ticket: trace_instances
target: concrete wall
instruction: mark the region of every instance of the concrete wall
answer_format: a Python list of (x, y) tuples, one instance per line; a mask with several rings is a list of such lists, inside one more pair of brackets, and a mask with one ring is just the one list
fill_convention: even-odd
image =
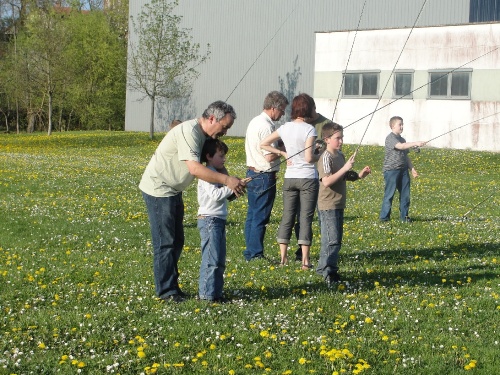
[[(363, 144), (383, 145), (386, 135), (389, 131), (388, 119), (396, 114), (403, 117), (405, 125), (403, 136), (408, 140), (428, 141), (436, 137), (428, 146), (461, 149), (500, 151), (500, 92), (498, 84), (500, 80), (500, 23), (483, 24), (418, 28), (412, 29), (368, 30), (358, 32), (354, 43), (355, 31), (344, 32), (316, 33), (314, 95), (318, 111), (324, 115), (347, 127), (344, 134), (346, 143)], [(470, 99), (429, 99), (429, 69), (456, 69), (460, 67), (472, 69)], [(346, 99), (338, 96), (342, 78), (342, 71), (349, 70), (380, 70), (379, 99)], [(414, 88), (413, 97), (400, 99), (393, 97), (393, 70), (414, 70)], [(348, 65), (345, 51), (352, 48), (352, 54)]]
[[(420, 14), (424, 0), (354, 0), (346, 1), (316, 0), (312, 2), (293, 0), (258, 0), (246, 1), (224, 0), (181, 0), (176, 12), (183, 17), (182, 27), (191, 28), (194, 41), (204, 46), (210, 42), (212, 54), (209, 61), (198, 69), (201, 74), (194, 86), (190, 100), (180, 103), (157, 103), (155, 124), (157, 129), (162, 130), (175, 118), (185, 119), (199, 116), (209, 103), (220, 99), (225, 100), (230, 95), (228, 102), (235, 107), (238, 117), (229, 135), (244, 136), (249, 121), (262, 110), (263, 97), (271, 90), (281, 90), (280, 79), (286, 81), (282, 89), (290, 98), (301, 92), (314, 93), (315, 31), (354, 30), (359, 26), (360, 30), (394, 27), (411, 27), (418, 18), (418, 26), (469, 23), (469, 0), (451, 0), (427, 1)], [(126, 130), (149, 131), (150, 106), (148, 100), (139, 101), (140, 94), (127, 90)], [(137, 16), (147, 0), (135, 0), (130, 2), (129, 10), (131, 16)], [(344, 59), (349, 51), (350, 43), (340, 52)], [(130, 41), (136, 41), (134, 31), (130, 27)]]

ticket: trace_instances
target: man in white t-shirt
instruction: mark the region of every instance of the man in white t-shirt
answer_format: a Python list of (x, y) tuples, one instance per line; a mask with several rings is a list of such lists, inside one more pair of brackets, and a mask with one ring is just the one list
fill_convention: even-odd
[(276, 194), (276, 175), (280, 167), (280, 155), (271, 153), (260, 148), (261, 141), (276, 130), (274, 122), (279, 120), (284, 114), (289, 100), (281, 93), (277, 91), (272, 91), (266, 97), (263, 104), (263, 112), (251, 120), (247, 129), (245, 141), (246, 162), (248, 167), (246, 178), (253, 178), (247, 185), (248, 206), (245, 227), (245, 237), (246, 247), (243, 254), (247, 261), (264, 257), (264, 241), (266, 226), (269, 222)]
[(244, 194), (245, 190), (244, 182), (238, 178), (214, 171), (200, 163), (200, 156), (203, 145), (207, 138), (217, 138), (223, 136), (233, 125), (236, 115), (232, 106), (220, 100), (211, 104), (198, 119), (189, 120), (178, 125), (168, 132), (160, 143), (145, 170), (139, 186), (147, 207), (150, 224), (154, 254), (154, 276), (156, 293), (159, 298), (176, 302), (182, 301), (185, 295), (179, 287), (178, 280), (179, 273), (177, 265), (184, 245), (184, 230), (183, 226), (184, 208), (182, 193), (195, 178), (209, 182), (222, 184), (228, 187), (238, 196)]

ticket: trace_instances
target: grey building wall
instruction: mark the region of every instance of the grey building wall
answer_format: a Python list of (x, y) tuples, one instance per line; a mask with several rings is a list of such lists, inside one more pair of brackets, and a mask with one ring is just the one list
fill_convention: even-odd
[[(413, 27), (424, 4), (416, 25), (420, 27), (424, 26), (466, 24), (469, 20), (469, 0), (352, 0), (348, 1), (320, 0), (311, 1), (287, 0), (181, 0), (175, 12), (183, 17), (183, 27), (191, 28), (194, 40), (204, 46), (210, 43), (212, 53), (209, 61), (199, 68), (200, 76), (194, 86), (191, 99), (176, 103), (159, 102), (156, 109), (155, 129), (162, 132), (175, 117), (184, 120), (200, 116), (208, 104), (216, 100), (225, 100), (234, 106), (238, 117), (228, 135), (244, 136), (248, 122), (261, 111), (264, 97), (270, 90), (280, 90), (290, 98), (301, 92), (314, 93), (314, 72), (315, 32), (324, 31), (355, 30), (359, 24), (359, 29), (371, 29)], [(149, 131), (150, 104), (148, 100), (139, 101), (140, 94), (127, 90), (125, 130)], [(130, 1), (130, 16), (137, 16), (147, 0)], [(135, 40), (134, 31), (130, 28), (131, 41)]]

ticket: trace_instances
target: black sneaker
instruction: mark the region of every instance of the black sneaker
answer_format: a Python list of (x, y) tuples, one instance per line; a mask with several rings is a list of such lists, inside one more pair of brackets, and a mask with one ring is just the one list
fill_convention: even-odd
[(295, 259), (296, 261), (300, 261), (301, 263), (302, 259), (302, 250), (300, 246), (299, 246), (295, 253)]
[(227, 304), (232, 302), (233, 301), (229, 299), (224, 297), (220, 297), (212, 300), (211, 302), (219, 304)]
[(413, 221), (410, 217), (406, 216), (403, 221), (405, 223), (412, 223)]
[(172, 295), (171, 295), (163, 297), (162, 298), (165, 302), (169, 302), (180, 303), (184, 301), (185, 299), (184, 297), (179, 294), (174, 294)]
[(262, 260), (266, 261), (272, 265), (279, 265), (280, 263), (280, 262), (271, 258), (270, 258), (263, 254), (260, 254), (256, 256), (250, 259), (253, 260)]
[(200, 298), (200, 296), (197, 296), (197, 299), (211, 304), (223, 304), (230, 303), (233, 302), (229, 299), (224, 297), (212, 298)]
[(342, 282), (341, 281), (340, 275), (337, 272), (333, 272), (335, 273), (329, 274), (325, 277), (325, 281), (328, 287), (331, 287), (336, 283)]

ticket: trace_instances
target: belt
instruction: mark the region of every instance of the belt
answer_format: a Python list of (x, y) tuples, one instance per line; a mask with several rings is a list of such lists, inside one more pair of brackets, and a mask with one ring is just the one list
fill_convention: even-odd
[(248, 166), (247, 168), (252, 171), (256, 173), (270, 173), (274, 174), (277, 172), (275, 171), (260, 171), (255, 169), (254, 167)]

